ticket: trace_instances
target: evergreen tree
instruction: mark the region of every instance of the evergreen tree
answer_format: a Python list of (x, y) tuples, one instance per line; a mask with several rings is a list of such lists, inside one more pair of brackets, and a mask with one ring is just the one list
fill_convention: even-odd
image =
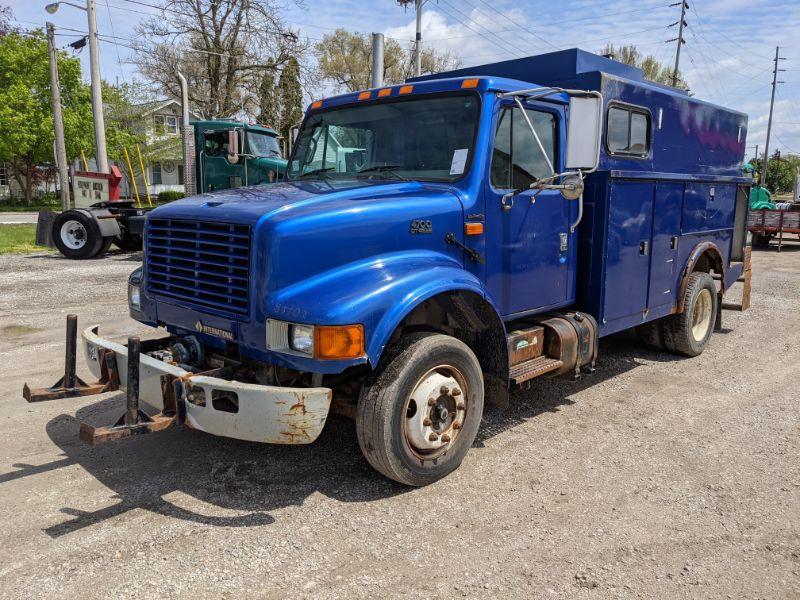
[(287, 61), (281, 73), (278, 83), (278, 90), (280, 109), (280, 117), (275, 122), (279, 135), (289, 140), (291, 126), (300, 124), (303, 114), (302, 101), (303, 97), (300, 79), (300, 67), (296, 58), (290, 57)]
[(275, 73), (274, 64), (270, 61), (267, 65), (264, 71), (259, 90), (259, 123), (277, 128), (280, 118), (280, 113), (276, 95), (275, 84)]

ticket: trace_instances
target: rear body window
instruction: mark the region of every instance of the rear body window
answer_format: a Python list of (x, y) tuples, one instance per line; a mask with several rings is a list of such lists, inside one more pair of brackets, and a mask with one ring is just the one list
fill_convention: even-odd
[(645, 156), (649, 154), (651, 142), (651, 116), (643, 110), (631, 107), (613, 106), (608, 109), (606, 143), (609, 153), (636, 156)]

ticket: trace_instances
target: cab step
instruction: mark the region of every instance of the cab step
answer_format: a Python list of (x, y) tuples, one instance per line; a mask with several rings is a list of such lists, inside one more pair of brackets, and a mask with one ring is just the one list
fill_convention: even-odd
[(516, 384), (520, 384), (534, 378), (559, 369), (565, 364), (560, 360), (550, 358), (546, 356), (539, 356), (539, 357), (519, 363), (511, 367), (510, 372), (510, 380)]

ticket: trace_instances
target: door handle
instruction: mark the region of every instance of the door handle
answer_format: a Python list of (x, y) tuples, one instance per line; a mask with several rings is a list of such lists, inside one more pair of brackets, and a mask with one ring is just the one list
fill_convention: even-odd
[(640, 255), (645, 256), (649, 254), (649, 241), (640, 241), (640, 246), (639, 251)]
[(678, 247), (678, 236), (672, 236), (670, 239), (670, 249), (675, 251)]

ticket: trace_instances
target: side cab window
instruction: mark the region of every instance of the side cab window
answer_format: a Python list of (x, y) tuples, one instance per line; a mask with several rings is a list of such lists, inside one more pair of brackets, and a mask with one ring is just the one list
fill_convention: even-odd
[[(515, 107), (502, 108), (496, 131), (490, 171), (490, 182), (496, 189), (526, 189), (536, 180), (550, 176), (551, 172), (546, 159), (533, 136), (519, 108)], [(526, 109), (527, 114), (541, 142), (548, 159), (552, 165), (556, 166), (556, 119), (554, 114), (540, 110)]]
[(608, 110), (607, 120), (606, 145), (609, 153), (613, 155), (626, 155), (634, 157), (645, 157), (650, 154), (651, 140), (651, 115), (645, 109), (624, 105), (612, 105)]

